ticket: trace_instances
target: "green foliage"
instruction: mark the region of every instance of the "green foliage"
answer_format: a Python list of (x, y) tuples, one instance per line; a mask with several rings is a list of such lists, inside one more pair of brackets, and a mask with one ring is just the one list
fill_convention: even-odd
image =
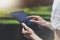
[(41, 6), (39, 7), (35, 8), (37, 7), (31, 8), (24, 8), (21, 10), (23, 10), (29, 14), (50, 14), (51, 10), (50, 11), (50, 6)]

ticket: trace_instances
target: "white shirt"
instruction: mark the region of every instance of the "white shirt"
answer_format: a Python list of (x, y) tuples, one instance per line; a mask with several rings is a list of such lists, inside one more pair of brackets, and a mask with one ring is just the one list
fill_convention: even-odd
[(52, 8), (51, 19), (52, 26), (55, 30), (56, 29), (60, 30), (60, 0), (54, 0), (54, 2)]

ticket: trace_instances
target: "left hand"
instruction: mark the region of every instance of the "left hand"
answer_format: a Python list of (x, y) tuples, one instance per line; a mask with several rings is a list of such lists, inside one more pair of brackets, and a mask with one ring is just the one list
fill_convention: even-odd
[(29, 16), (26, 18), (32, 18), (32, 20), (30, 20), (30, 21), (38, 24), (44, 26), (46, 26), (46, 23), (49, 23), (41, 17), (39, 16), (31, 15), (33, 16)]

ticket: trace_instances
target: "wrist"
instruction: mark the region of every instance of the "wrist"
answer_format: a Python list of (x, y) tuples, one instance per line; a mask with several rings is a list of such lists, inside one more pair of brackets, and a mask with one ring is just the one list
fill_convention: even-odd
[(49, 22), (45, 22), (45, 25), (43, 26), (49, 26), (51, 24)]
[(44, 22), (43, 26), (45, 26), (49, 25), (49, 22), (45, 21)]
[(53, 28), (50, 22), (46, 22), (45, 24), (45, 28), (46, 27), (50, 29), (53, 30)]

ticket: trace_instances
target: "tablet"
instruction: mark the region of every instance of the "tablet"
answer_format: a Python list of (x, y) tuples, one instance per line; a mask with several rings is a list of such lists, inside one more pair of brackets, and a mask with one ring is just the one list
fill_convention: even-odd
[(26, 18), (29, 16), (23, 11), (18, 11), (16, 12), (12, 12), (12, 16), (17, 19), (20, 23), (24, 23), (28, 25), (32, 24), (31, 23), (30, 20), (32, 19), (30, 18)]

